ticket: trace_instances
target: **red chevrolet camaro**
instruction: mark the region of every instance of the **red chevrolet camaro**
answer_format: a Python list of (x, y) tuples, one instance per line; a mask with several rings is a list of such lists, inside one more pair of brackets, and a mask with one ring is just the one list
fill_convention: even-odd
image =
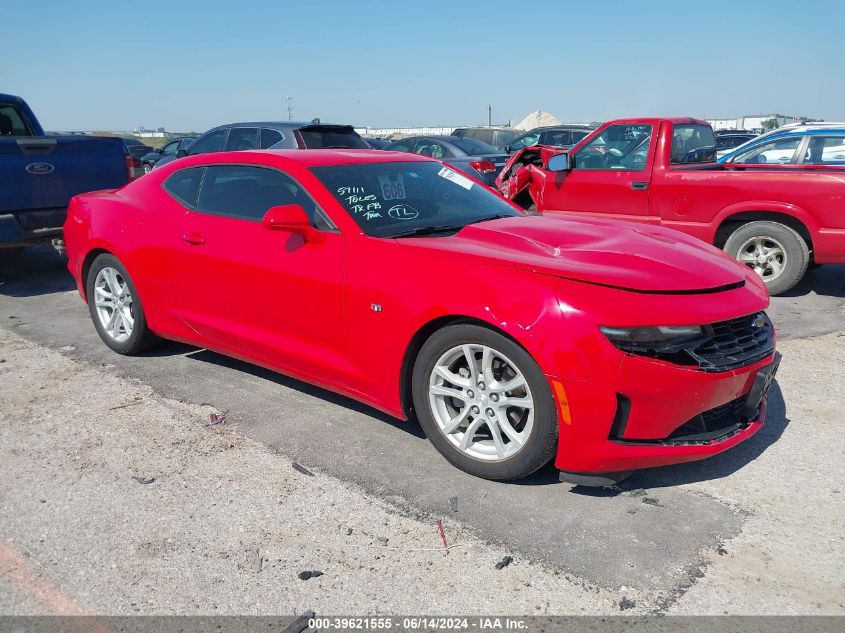
[(396, 152), (316, 150), (213, 153), (178, 160), (118, 190), (76, 196), (70, 206), (64, 231), (70, 268), (101, 339), (116, 352), (135, 355), (161, 338), (187, 342), (252, 362), (353, 397), (401, 419), (416, 416), (433, 445), (455, 466), (486, 479), (509, 480), (528, 475), (553, 459), (565, 479), (591, 485), (620, 480), (632, 470), (705, 458), (733, 446), (754, 434), (764, 422), (767, 389), (777, 368), (773, 328), (764, 312), (769, 298), (760, 277), (715, 248), (676, 231), (604, 219), (526, 215), (485, 186), (434, 160)]

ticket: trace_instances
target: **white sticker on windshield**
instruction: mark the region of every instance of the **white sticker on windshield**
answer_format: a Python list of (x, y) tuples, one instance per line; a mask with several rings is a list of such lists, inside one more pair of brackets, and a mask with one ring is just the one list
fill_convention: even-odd
[(444, 166), (438, 173), (438, 175), (462, 187), (467, 190), (471, 189), (474, 183), (468, 178), (449, 168)]
[(379, 186), (384, 200), (402, 200), (406, 199), (404, 182), (401, 174), (396, 174), (394, 178), (389, 175), (378, 175)]

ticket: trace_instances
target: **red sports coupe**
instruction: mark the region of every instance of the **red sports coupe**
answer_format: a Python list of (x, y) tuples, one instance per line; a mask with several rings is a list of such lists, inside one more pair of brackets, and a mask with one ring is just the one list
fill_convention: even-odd
[(116, 191), (80, 195), (72, 200), (64, 230), (70, 268), (102, 341), (116, 352), (135, 355), (162, 338), (190, 343), (253, 362), (362, 401), (402, 419), (416, 416), (433, 445), (454, 465), (477, 476), (504, 481), (524, 477), (553, 459), (565, 480), (594, 485), (620, 480), (632, 470), (705, 458), (733, 446), (754, 434), (764, 422), (767, 391), (776, 367), (774, 328), (764, 312), (769, 296), (759, 276), (715, 248), (676, 231), (605, 219), (526, 215), (487, 187), (435, 160), (401, 153), (354, 150), (216, 152), (175, 161)]

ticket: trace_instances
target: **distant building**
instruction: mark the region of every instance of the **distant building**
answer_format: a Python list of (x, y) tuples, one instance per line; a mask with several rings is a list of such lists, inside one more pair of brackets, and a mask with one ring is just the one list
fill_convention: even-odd
[(166, 128), (161, 127), (154, 130), (147, 130), (144, 126), (139, 126), (134, 130), (133, 134), (142, 138), (164, 138), (168, 136), (168, 134), (165, 129)]
[(364, 128), (355, 128), (355, 131), (362, 136), (385, 138), (400, 138), (412, 136), (450, 135), (457, 127), (407, 127), (385, 128)]
[(809, 117), (797, 115), (767, 114), (757, 114), (734, 118), (717, 118), (707, 119), (714, 130), (732, 130), (736, 129), (749, 130), (762, 130), (764, 121), (776, 120), (778, 127), (791, 123), (798, 123), (817, 122), (822, 120)]

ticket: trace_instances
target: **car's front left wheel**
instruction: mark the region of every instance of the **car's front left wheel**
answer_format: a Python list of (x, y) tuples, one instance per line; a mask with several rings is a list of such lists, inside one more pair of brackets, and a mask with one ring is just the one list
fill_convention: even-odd
[(518, 344), (493, 330), (473, 324), (460, 324), (447, 327), (433, 334), (423, 346), (415, 363), (412, 389), (415, 412), (430, 441), (447, 460), (467, 473), (493, 480), (514, 480), (529, 475), (549, 462), (557, 445), (558, 432), (556, 408), (547, 380), (536, 361)]
[(96, 257), (91, 265), (87, 276), (86, 293), (90, 314), (96, 330), (105, 344), (113, 350), (121, 354), (128, 355), (138, 354), (150, 348), (158, 339), (148, 328), (145, 315), (136, 289), (128, 273), (122, 263), (113, 255), (104, 253)]

